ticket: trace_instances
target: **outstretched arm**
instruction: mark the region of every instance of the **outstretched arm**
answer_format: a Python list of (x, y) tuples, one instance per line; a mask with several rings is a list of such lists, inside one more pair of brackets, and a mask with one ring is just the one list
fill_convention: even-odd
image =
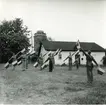
[(103, 58), (99, 61), (102, 62), (103, 62), (104, 57), (101, 57)]
[(88, 57), (89, 55), (86, 53), (85, 52), (81, 47), (80, 49), (85, 55), (86, 56)]
[(66, 59), (64, 61), (68, 59), (69, 57), (70, 56), (66, 57)]
[(47, 59), (43, 64), (47, 62), (49, 60), (49, 56)]
[(47, 55), (48, 52), (44, 54), (43, 57), (46, 55)]

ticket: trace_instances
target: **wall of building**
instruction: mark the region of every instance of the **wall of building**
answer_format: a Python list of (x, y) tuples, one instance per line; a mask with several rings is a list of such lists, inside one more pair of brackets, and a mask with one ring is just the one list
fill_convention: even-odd
[[(102, 58), (105, 54), (105, 52), (93, 52), (90, 54), (94, 57), (98, 64), (103, 64), (100, 62)], [(81, 64), (86, 64), (86, 56), (82, 54), (84, 53), (80, 52), (81, 58)], [(82, 59), (83, 57), (83, 61)], [(87, 52), (86, 51), (86, 53), (87, 53)]]
[[(60, 65), (62, 64), (64, 59), (69, 55), (69, 51), (62, 51), (61, 54), (62, 54), (62, 58), (60, 60), (58, 55), (55, 56), (55, 64)], [(105, 54), (104, 52), (92, 52), (91, 56), (92, 55), (94, 57), (98, 64), (103, 64), (101, 63), (100, 62), (100, 61)], [(80, 61), (82, 65), (85, 65), (86, 63), (86, 57), (81, 51), (80, 54)], [(44, 48), (43, 46), (41, 52), (43, 56), (46, 52), (47, 52)], [(73, 63), (75, 60), (75, 54), (72, 58)], [(47, 59), (48, 55), (47, 54), (44, 58), (44, 61)], [(68, 64), (68, 60), (66, 60), (65, 63)], [(72, 50), (71, 53), (74, 53)], [(54, 52), (53, 50), (52, 52)], [(86, 51), (86, 53), (87, 53), (87, 52)]]

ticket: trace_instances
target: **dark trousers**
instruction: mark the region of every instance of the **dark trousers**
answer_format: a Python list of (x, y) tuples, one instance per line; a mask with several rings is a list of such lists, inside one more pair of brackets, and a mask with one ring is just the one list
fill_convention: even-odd
[(49, 64), (49, 72), (52, 72), (53, 70), (53, 63), (51, 61)]
[(28, 69), (28, 61), (26, 60), (22, 60), (22, 70), (24, 70)]
[(69, 70), (72, 70), (72, 63), (69, 63)]
[(79, 63), (80, 62), (76, 61), (76, 68), (79, 69)]
[(93, 81), (93, 71), (92, 73), (93, 67), (89, 66), (87, 66), (87, 78), (89, 83), (92, 83)]

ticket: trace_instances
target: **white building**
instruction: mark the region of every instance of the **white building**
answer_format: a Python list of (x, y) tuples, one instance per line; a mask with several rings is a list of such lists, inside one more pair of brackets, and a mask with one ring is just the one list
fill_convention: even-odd
[[(62, 64), (64, 59), (69, 55), (69, 51), (70, 52), (74, 53), (75, 51), (74, 49), (76, 42), (68, 42), (54, 41), (43, 41), (42, 44), (43, 44), (41, 50), (41, 54), (43, 55), (49, 51), (55, 52), (58, 48), (62, 49), (62, 51), (60, 55), (59, 54), (55, 56), (55, 64), (58, 65)], [(100, 63), (100, 61), (105, 54), (105, 49), (100, 46), (97, 44), (93, 42), (80, 42), (81, 47), (87, 52), (89, 50), (91, 50), (92, 53), (91, 54), (95, 59), (99, 65)], [(86, 63), (86, 57), (81, 51), (80, 53), (80, 64), (85, 65)], [(75, 56), (73, 56), (73, 63), (75, 60)], [(47, 54), (44, 58), (44, 60), (46, 59), (48, 55)], [(68, 61), (67, 59), (65, 63), (66, 63), (67, 65)]]

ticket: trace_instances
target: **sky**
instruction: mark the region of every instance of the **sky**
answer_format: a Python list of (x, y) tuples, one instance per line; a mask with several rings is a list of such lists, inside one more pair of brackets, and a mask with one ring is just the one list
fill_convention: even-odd
[(106, 48), (106, 23), (106, 1), (104, 0), (0, 0), (0, 22), (2, 22), (4, 20), (11, 20), (17, 18), (21, 18), (23, 21), (24, 25), (28, 26), (29, 30), (31, 30), (33, 34), (37, 32), (37, 30), (42, 30), (46, 33), (48, 37), (50, 37), (56, 41), (76, 41), (79, 39), (80, 41), (87, 42), (94, 42), (105, 48)]

